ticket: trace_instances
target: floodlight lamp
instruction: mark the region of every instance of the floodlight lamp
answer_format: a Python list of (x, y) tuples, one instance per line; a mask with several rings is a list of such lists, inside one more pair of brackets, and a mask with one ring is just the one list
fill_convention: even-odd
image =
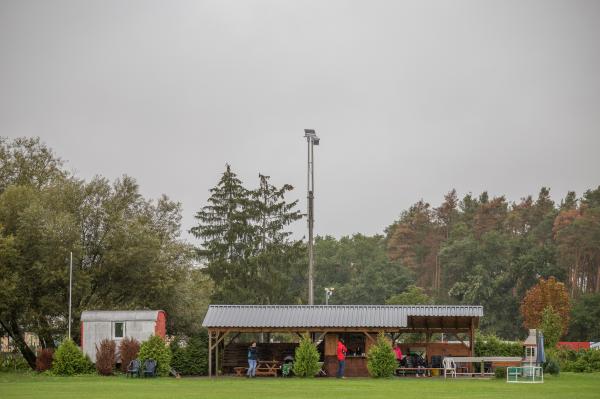
[(310, 137), (316, 137), (316, 134), (314, 129), (304, 129), (305, 133), (305, 137), (309, 138)]

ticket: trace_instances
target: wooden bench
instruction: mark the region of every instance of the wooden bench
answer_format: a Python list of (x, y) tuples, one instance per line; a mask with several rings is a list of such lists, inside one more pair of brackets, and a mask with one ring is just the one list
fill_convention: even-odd
[(404, 367), (400, 367), (396, 369), (396, 374), (400, 373), (404, 376), (406, 375), (406, 371), (414, 371), (416, 375), (418, 371), (423, 371), (425, 375), (431, 376), (431, 371), (434, 370), (440, 370), (441, 373), (443, 370), (443, 368), (437, 368), (427, 367), (415, 368), (413, 367), (411, 368)]
[(236, 376), (238, 376), (242, 377), (246, 374), (247, 368), (248, 367), (234, 367), (234, 369)]
[(278, 371), (276, 369), (262, 368), (257, 368), (256, 371), (256, 375), (259, 376), (272, 376), (276, 377), (278, 375)]

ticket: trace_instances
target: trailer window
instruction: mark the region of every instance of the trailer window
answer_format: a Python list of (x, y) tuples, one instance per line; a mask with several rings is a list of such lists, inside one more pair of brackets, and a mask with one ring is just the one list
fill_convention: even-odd
[(125, 329), (124, 322), (115, 322), (114, 325), (114, 338), (123, 338), (125, 334)]

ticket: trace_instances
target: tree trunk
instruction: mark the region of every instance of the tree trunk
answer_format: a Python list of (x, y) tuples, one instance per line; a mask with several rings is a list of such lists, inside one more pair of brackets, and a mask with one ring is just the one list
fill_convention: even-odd
[(12, 319), (7, 322), (0, 320), (0, 325), (5, 329), (8, 334), (13, 340), (17, 347), (28, 364), (32, 370), (36, 370), (36, 356), (32, 349), (27, 345), (24, 339), (17, 322), (15, 319)]
[(600, 263), (597, 267), (596, 276), (596, 282), (595, 291), (596, 293), (600, 292)]

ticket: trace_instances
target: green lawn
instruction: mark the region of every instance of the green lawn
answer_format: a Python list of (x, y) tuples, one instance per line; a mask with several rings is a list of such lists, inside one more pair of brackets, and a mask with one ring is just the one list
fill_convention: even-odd
[(69, 399), (121, 398), (125, 399), (214, 398), (282, 399), (305, 398), (317, 399), (324, 398), (344, 399), (349, 398), (483, 398), (523, 398), (527, 399), (544, 398), (600, 398), (600, 374), (563, 374), (559, 377), (547, 377), (545, 384), (508, 384), (500, 380), (457, 380), (402, 378), (387, 380), (377, 380), (365, 378), (351, 378), (344, 380), (325, 378), (306, 380), (295, 378), (286, 379), (262, 378), (252, 379), (227, 377), (211, 380), (207, 378), (185, 378), (177, 380), (172, 378), (144, 379), (127, 379), (121, 376), (113, 377), (88, 376), (82, 377), (53, 377), (22, 374), (0, 373), (0, 399), (22, 398)]

